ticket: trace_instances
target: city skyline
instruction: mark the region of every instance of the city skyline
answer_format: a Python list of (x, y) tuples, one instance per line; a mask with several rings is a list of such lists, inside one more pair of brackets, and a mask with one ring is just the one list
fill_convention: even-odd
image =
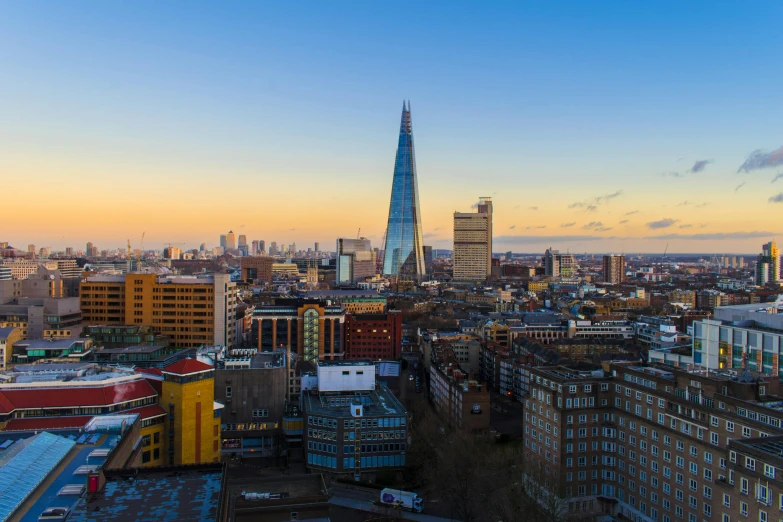
[[(15, 195), (7, 200), (2, 239), (22, 249), (30, 242), (60, 250), (92, 242), (102, 248), (137, 247), (145, 231), (145, 247), (160, 248), (167, 242), (214, 246), (226, 230), (303, 245), (355, 236), (357, 228), (379, 248), (384, 230), (393, 152), (389, 124), (402, 98), (414, 100), (421, 151), (418, 161), (424, 244), (451, 249), (451, 216), (479, 193), (494, 198), (496, 251), (537, 252), (549, 247), (576, 252), (663, 252), (750, 253), (783, 232), (776, 223), (783, 209), (783, 145), (774, 121), (779, 120), (777, 50), (781, 40), (774, 23), (783, 9), (779, 4), (698, 6), (669, 3), (650, 10), (636, 6), (564, 4), (489, 8), (476, 12), (466, 7), (396, 9), (384, 6), (358, 6), (339, 15), (314, 3), (308, 9), (242, 4), (230, 13), (212, 5), (188, 12), (181, 4), (124, 6), (4, 4), (0, 11), (9, 28), (0, 36), (0, 58), (13, 81), (0, 85), (4, 126), (0, 160), (6, 190)], [(299, 212), (291, 212), (291, 198), (266, 197), (256, 206), (237, 205), (237, 194), (256, 183), (269, 195), (295, 191)], [(403, 82), (397, 70), (402, 59), (407, 67)]]

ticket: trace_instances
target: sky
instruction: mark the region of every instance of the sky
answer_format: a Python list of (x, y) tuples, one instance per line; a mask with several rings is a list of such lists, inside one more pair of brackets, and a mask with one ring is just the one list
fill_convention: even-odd
[(494, 199), (494, 251), (539, 252), (549, 247), (578, 252), (672, 252), (759, 253), (761, 244), (783, 235), (783, 155), (780, 49), (783, 2), (700, 2), (247, 2), (153, 1), (33, 1), (0, 3), (0, 116), (0, 240), (24, 249), (28, 245), (82, 248), (90, 240), (100, 248), (134, 247), (159, 248), (169, 241), (186, 249), (216, 245), (227, 230), (270, 242), (332, 248), (336, 237), (366, 236), (378, 247), (386, 224), (402, 100), (411, 104), (425, 245), (451, 249), (453, 211), (468, 212), (480, 196)]

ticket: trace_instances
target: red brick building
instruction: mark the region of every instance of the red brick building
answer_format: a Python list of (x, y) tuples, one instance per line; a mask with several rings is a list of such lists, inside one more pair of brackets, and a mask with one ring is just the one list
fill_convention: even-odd
[(402, 345), (402, 313), (398, 311), (392, 311), (382, 314), (345, 314), (345, 359), (397, 359), (401, 357)]

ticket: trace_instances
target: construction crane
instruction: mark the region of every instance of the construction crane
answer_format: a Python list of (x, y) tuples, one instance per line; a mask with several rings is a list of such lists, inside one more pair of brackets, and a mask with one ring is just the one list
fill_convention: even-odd
[(127, 240), (127, 262), (126, 273), (131, 273), (132, 269), (132, 257), (130, 240), (128, 238)]
[(663, 254), (661, 260), (660, 265), (661, 277), (663, 274), (663, 266), (664, 262), (668, 249), (669, 244), (667, 243)]
[(139, 251), (139, 255), (137, 257), (136, 270), (140, 272), (141, 266), (141, 256), (142, 258), (144, 252), (143, 248), (146, 231), (144, 231), (141, 237), (141, 242)]
[(359, 228), (357, 232), (357, 241), (360, 238), (361, 228)]
[(383, 258), (380, 254), (385, 251), (386, 246), (386, 242), (387, 230), (385, 230), (381, 241), (381, 247), (379, 248), (378, 255), (376, 261), (376, 273), (382, 274), (383, 266)]

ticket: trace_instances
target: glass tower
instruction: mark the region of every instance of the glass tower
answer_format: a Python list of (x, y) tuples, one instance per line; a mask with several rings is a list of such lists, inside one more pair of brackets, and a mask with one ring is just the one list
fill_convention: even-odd
[(410, 103), (403, 102), (403, 106), (398, 146), (396, 155), (383, 261), (383, 274), (397, 277), (401, 280), (420, 281), (425, 273), (420, 212), (410, 108)]

